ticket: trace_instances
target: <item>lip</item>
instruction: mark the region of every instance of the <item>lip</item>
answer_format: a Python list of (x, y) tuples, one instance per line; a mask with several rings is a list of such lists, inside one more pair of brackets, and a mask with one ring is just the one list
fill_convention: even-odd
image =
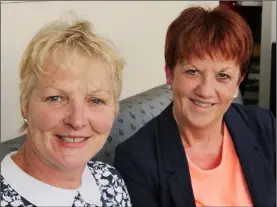
[(204, 104), (209, 104), (214, 105), (217, 103), (203, 101), (198, 99), (194, 99), (190, 98), (190, 99), (193, 103), (194, 101), (197, 102)]
[[(82, 136), (78, 137), (75, 136), (74, 138), (85, 138), (85, 140), (80, 142), (64, 142), (60, 137), (60, 135), (55, 135), (57, 139), (56, 140), (56, 141), (60, 147), (65, 148), (70, 148), (74, 149), (72, 148), (76, 149), (83, 148), (85, 146), (86, 146), (87, 143), (89, 139), (88, 138), (90, 137), (86, 137)], [(74, 137), (70, 137), (68, 138), (72, 138)]]
[(76, 135), (65, 135), (57, 134), (55, 135), (59, 137), (63, 137), (74, 138), (72, 139), (77, 138), (85, 138), (85, 139), (90, 137), (90, 136)]
[[(190, 99), (192, 105), (193, 111), (199, 112), (203, 113), (201, 112), (207, 112), (211, 110), (213, 107), (214, 109), (215, 103), (208, 102), (206, 101), (202, 101), (195, 99)], [(198, 102), (202, 104), (209, 105), (207, 106), (202, 106), (198, 104), (194, 103), (197, 102)]]

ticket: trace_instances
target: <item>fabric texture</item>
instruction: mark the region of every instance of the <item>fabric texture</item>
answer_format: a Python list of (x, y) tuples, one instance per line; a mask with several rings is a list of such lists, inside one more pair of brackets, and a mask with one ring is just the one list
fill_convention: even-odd
[[(232, 139), (225, 124), (224, 125), (224, 131), (222, 147), (222, 155), (220, 164), (216, 167), (212, 169), (208, 170), (204, 170), (195, 165), (188, 155), (187, 156), (192, 185), (196, 203), (196, 206), (245, 206), (249, 207), (253, 205), (243, 173), (241, 167), (240, 163), (233, 144)], [(207, 188), (211, 193), (207, 193)]]
[(120, 111), (118, 116), (114, 123), (113, 127), (107, 141), (104, 146), (101, 150), (94, 158), (94, 160), (102, 161), (111, 165), (113, 164), (114, 158), (115, 149), (117, 145), (130, 137), (149, 121), (160, 113), (172, 101), (171, 91), (164, 85), (134, 96), (121, 101), (120, 104)]
[[(82, 206), (89, 207), (116, 206), (131, 207), (131, 202), (127, 189), (123, 180), (115, 168), (102, 162), (89, 161), (83, 175), (81, 187), (75, 190), (65, 190), (50, 186), (35, 179), (24, 172), (14, 163), (11, 158), (5, 157), (1, 163), (1, 167), (5, 167), (6, 171), (1, 174), (1, 207), (12, 206), (26, 206), (30, 207), (41, 206)], [(16, 176), (20, 178), (26, 178), (15, 183), (13, 179)], [(11, 175), (6, 173), (10, 173), (7, 168), (11, 169), (14, 173)]]
[[(171, 103), (163, 112), (145, 125), (135, 134), (130, 138), (122, 143), (116, 148), (115, 161), (114, 166), (121, 174), (126, 184), (134, 207), (162, 207), (175, 206), (190, 207), (195, 206), (195, 200), (191, 182), (188, 163), (186, 155), (181, 139), (177, 124), (173, 116), (172, 109), (173, 103)], [(232, 139), (242, 170), (254, 206), (276, 206), (276, 124), (275, 117), (267, 110), (254, 106), (245, 106), (238, 104), (231, 104), (224, 116), (224, 120)], [(214, 193), (208, 188), (206, 193)]]

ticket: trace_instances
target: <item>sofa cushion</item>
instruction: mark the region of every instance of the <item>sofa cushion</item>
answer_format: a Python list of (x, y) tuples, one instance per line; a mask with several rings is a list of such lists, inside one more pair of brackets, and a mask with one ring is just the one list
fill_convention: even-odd
[(114, 159), (114, 153), (115, 149), (118, 144), (132, 136), (139, 129), (154, 117), (156, 116), (164, 110), (166, 106), (168, 106), (172, 99), (171, 91), (167, 87), (166, 85), (161, 85), (163, 86), (156, 87), (147, 91), (121, 101), (120, 104), (120, 113), (115, 121), (109, 137), (103, 148), (101, 150), (94, 158), (95, 160), (99, 160), (107, 163), (112, 164)]
[(18, 137), (17, 138), (6, 141), (1, 143), (0, 146), (0, 160), (1, 162), (3, 158), (9, 153), (13, 151), (18, 151), (18, 150), (23, 144), (26, 138), (26, 137), (27, 136), (23, 135)]

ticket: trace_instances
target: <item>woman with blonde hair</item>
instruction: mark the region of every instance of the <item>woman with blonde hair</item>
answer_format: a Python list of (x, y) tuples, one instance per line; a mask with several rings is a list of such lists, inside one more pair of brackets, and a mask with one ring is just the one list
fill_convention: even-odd
[(135, 135), (116, 148), (115, 165), (125, 180), (134, 207), (159, 207), (228, 206), (276, 206), (276, 127), (275, 118), (270, 111), (254, 106), (248, 106), (232, 103), (233, 99), (239, 92), (239, 86), (247, 71), (253, 44), (251, 30), (243, 18), (233, 11), (220, 7), (208, 10), (200, 7), (193, 7), (184, 10), (170, 25), (167, 31), (165, 46), (165, 69), (167, 81), (171, 88), (173, 96), (173, 101), (164, 111), (139, 130)]
[(89, 21), (75, 19), (71, 24), (65, 21), (55, 21), (48, 24), (37, 33), (28, 45), (23, 55), (20, 65), (20, 96), (21, 110), (24, 121), (22, 131), (27, 131), (26, 140), (20, 149), (5, 156), (1, 163), (1, 206), (131, 206), (129, 195), (123, 180), (118, 172), (113, 167), (101, 162), (91, 161), (92, 157), (102, 148), (109, 134), (118, 111), (122, 82), (121, 77), (124, 61), (110, 42), (97, 35)]

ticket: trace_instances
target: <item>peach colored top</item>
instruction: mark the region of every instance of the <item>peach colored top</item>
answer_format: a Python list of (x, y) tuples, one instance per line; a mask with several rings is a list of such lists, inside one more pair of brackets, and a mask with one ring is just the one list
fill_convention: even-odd
[(253, 206), (253, 205), (244, 177), (231, 137), (226, 126), (224, 126), (224, 134), (223, 143), (222, 158), (221, 162), (219, 166), (211, 170), (203, 170), (194, 165), (192, 161), (188, 157), (188, 162), (189, 166), (196, 206)]

